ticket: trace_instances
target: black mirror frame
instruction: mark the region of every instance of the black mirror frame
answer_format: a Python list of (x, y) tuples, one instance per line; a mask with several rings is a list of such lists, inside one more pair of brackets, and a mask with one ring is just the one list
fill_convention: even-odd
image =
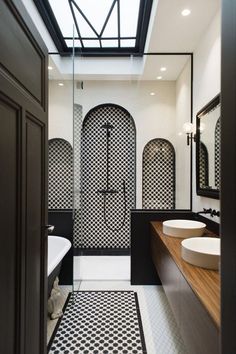
[(215, 189), (205, 188), (206, 189), (200, 188), (200, 161), (199, 157), (200, 151), (200, 119), (201, 117), (209, 112), (215, 107), (220, 104), (220, 94), (216, 96), (206, 105), (197, 113), (196, 118), (196, 191), (197, 195), (206, 197), (214, 199), (219, 199), (220, 197), (220, 191)]

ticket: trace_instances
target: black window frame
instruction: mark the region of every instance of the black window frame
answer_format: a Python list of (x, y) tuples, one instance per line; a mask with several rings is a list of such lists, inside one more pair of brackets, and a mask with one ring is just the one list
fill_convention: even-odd
[[(83, 56), (102, 56), (100, 55), (109, 56), (128, 56), (132, 54), (142, 56), (144, 50), (152, 6), (153, 0), (140, 0), (140, 4), (139, 11), (137, 27), (136, 42), (135, 47), (104, 47), (102, 48), (98, 47), (94, 48), (84, 47), (75, 47), (75, 54)], [(48, 0), (33, 0), (49, 32), (58, 51), (61, 56), (66, 56), (71, 55), (73, 49), (66, 45), (65, 39), (73, 39), (68, 37), (64, 37), (61, 31), (58, 23)], [(114, 6), (114, 2), (119, 4), (119, 0), (114, 0), (111, 6)], [(118, 43), (121, 39), (118, 31)], [(79, 39), (76, 33), (75, 39)]]

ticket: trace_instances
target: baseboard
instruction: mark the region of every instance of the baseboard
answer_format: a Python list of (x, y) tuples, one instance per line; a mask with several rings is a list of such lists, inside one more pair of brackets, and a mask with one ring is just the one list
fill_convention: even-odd
[(130, 255), (130, 248), (78, 248), (74, 247), (74, 256), (98, 256), (98, 255), (103, 256), (126, 256)]

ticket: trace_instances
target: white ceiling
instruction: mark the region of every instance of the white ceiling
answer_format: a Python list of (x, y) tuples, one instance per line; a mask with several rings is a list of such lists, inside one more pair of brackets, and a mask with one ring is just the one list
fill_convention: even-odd
[[(153, 6), (147, 38), (145, 52), (163, 52), (174, 52), (181, 53), (193, 52), (211, 21), (220, 9), (220, 0), (153, 0)], [(176, 80), (181, 72), (185, 64), (190, 57), (186, 55), (181, 56), (159, 55), (157, 56), (146, 56), (139, 58), (132, 59), (128, 58), (88, 58), (76, 59), (77, 63), (75, 66), (75, 80), (156, 80), (157, 76), (161, 75), (164, 80)], [(50, 79), (56, 80), (71, 79), (72, 67), (71, 58), (60, 58), (52, 55), (50, 63), (55, 69), (49, 72)], [(191, 9), (191, 15), (184, 17), (181, 15), (181, 11), (186, 8)], [(164, 66), (168, 69), (165, 73), (160, 73), (160, 66)]]
[[(158, 75), (162, 77), (162, 80), (169, 81), (175, 81), (178, 77), (186, 63), (190, 59), (190, 55), (153, 55), (149, 56), (145, 56), (145, 59), (141, 58), (131, 59), (124, 58), (121, 62), (119, 58), (115, 61), (107, 58), (99, 61), (96, 59), (84, 59), (75, 61), (75, 79), (80, 80), (157, 80)], [(58, 57), (51, 56), (49, 60), (49, 64), (54, 69), (49, 71), (49, 78), (52, 80), (66, 80), (71, 79), (72, 66), (72, 62), (65, 66), (60, 61), (60, 65), (55, 65), (57, 64), (53, 61), (58, 59)], [(163, 73), (160, 69), (164, 66), (167, 70)], [(60, 72), (58, 68), (58, 67), (60, 67)]]
[[(142, 80), (156, 80), (157, 76), (162, 76), (162, 80), (176, 80), (181, 72), (186, 63), (190, 58), (190, 56), (188, 55), (156, 55), (154, 56), (149, 56), (147, 57), (142, 75)], [(160, 69), (162, 67), (166, 67), (167, 70), (165, 72), (161, 72)]]
[[(146, 52), (193, 52), (206, 29), (220, 8), (220, 0), (153, 0), (153, 11), (152, 16), (153, 22), (153, 26), (149, 28), (150, 32), (149, 34), (150, 39), (146, 46)], [(185, 17), (181, 15), (181, 11), (186, 8), (191, 10), (191, 14)]]

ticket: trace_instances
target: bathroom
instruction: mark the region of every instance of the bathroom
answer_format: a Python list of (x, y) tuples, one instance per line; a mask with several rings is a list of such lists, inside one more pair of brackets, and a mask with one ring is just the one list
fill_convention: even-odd
[[(233, 208), (229, 210), (229, 197), (233, 206), (233, 179), (229, 180), (229, 171), (233, 171), (233, 153), (226, 144), (233, 140), (233, 122), (221, 123), (222, 110), (229, 114), (229, 91), (225, 80), (229, 80), (226, 53), (229, 49), (222, 40), (223, 7), (219, 0), (195, 1), (132, 1), (131, 8), (122, 1), (104, 1), (97, 5), (72, 0), (60, 7), (54, 0), (44, 1), (23, 0), (17, 6), (6, 0), (0, 9), (9, 16), (9, 10), (22, 12), (25, 17), (29, 14), (28, 27), (35, 26), (45, 42), (32, 56), (34, 63), (24, 78), (17, 74), (29, 101), (35, 100), (35, 107), (21, 103), (28, 120), (26, 135), (18, 135), (17, 145), (32, 135), (32, 147), (28, 154), (26, 185), (30, 183), (26, 205), (28, 209), (26, 230), (36, 231), (37, 218), (41, 214), (40, 225), (46, 225), (46, 239), (21, 237), (21, 248), (26, 250), (26, 256), (19, 253), (12, 269), (22, 263), (22, 274), (13, 279), (18, 285), (18, 294), (23, 291), (19, 285), (26, 274), (25, 294), (17, 295), (15, 301), (26, 313), (24, 333), (33, 333), (30, 342), (19, 340), (21, 353), (43, 353), (47, 350), (50, 354), (63, 353), (233, 353), (233, 334), (231, 338), (229, 314), (235, 306), (230, 297), (230, 279), (225, 276), (233, 253), (232, 226)], [(188, 247), (193, 247), (193, 236), (201, 236), (196, 242), (216, 242), (217, 251), (211, 255), (194, 258)], [(48, 54), (44, 79), (41, 71), (34, 70), (44, 52)], [(39, 126), (45, 131), (39, 140), (35, 127), (41, 113), (43, 117)], [(38, 74), (41, 86), (48, 81), (48, 90), (33, 88)], [(36, 210), (33, 198), (40, 197), (45, 208)], [(3, 340), (0, 349), (10, 354), (14, 349)], [(102, 38), (95, 40), (97, 28), (102, 28)], [(38, 258), (38, 264), (30, 271), (29, 264)], [(195, 225), (202, 227), (201, 234), (194, 234)], [(41, 290), (33, 297), (40, 281)], [(41, 162), (39, 166), (33, 156), (37, 156)], [(15, 49), (9, 46), (13, 59)], [(43, 145), (40, 155), (36, 147)], [(8, 244), (1, 258), (8, 253)], [(4, 69), (8, 65), (3, 56)], [(14, 64), (7, 70), (14, 72)], [(42, 179), (37, 189), (37, 178)], [(8, 167), (4, 180), (8, 180)], [(3, 195), (10, 191), (4, 187)], [(33, 48), (25, 46), (29, 53)], [(221, 236), (221, 259), (219, 259)], [(6, 45), (3, 35), (0, 40)]]

